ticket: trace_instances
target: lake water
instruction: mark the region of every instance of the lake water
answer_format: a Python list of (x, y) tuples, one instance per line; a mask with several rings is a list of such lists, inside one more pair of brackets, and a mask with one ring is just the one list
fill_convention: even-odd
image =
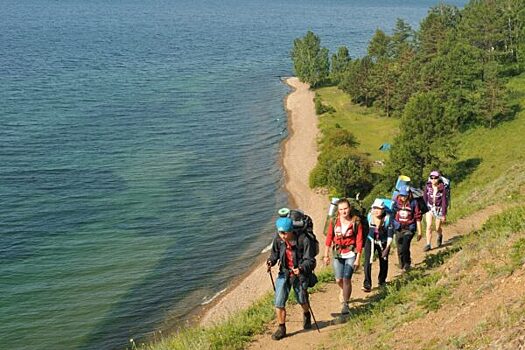
[[(329, 0), (323, 1), (231, 0), (217, 1), (195, 0), (89, 0), (2, 0), (0, 15), (0, 297), (0, 347), (7, 349), (121, 349), (127, 347), (129, 338), (140, 338), (157, 330), (175, 327), (193, 310), (225, 288), (228, 282), (251, 267), (255, 257), (269, 244), (276, 210), (287, 203), (279, 161), (279, 144), (286, 135), (286, 116), (282, 100), (288, 92), (280, 77), (293, 75), (289, 55), (293, 40), (312, 29), (332, 52), (346, 44), (353, 58), (364, 55), (368, 41), (378, 27), (390, 32), (399, 16), (415, 27), (437, 1), (415, 0)], [(461, 7), (466, 1), (454, 1)]]

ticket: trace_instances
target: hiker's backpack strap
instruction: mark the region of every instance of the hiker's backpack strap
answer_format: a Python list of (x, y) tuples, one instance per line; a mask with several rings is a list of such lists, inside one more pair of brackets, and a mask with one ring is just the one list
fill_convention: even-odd
[(354, 219), (353, 229), (353, 233), (357, 238), (358, 231), (358, 227), (361, 223), (361, 220), (359, 216), (356, 216), (355, 221)]

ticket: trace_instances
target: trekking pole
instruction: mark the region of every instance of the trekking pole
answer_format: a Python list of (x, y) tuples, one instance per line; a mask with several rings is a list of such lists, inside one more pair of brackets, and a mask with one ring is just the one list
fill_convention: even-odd
[(299, 281), (300, 287), (303, 293), (303, 297), (305, 300), (307, 304), (308, 308), (316, 326), (317, 331), (320, 333), (320, 330), (314, 314), (309, 301), (309, 298), (307, 298), (307, 295), (305, 290), (302, 285), (301, 281)]
[(270, 277), (274, 292), (275, 292), (275, 285), (271, 270), (270, 268), (268, 271)]

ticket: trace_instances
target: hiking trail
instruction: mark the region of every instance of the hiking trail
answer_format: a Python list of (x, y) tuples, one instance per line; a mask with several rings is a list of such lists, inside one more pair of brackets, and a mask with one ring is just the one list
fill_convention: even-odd
[[(302, 310), (300, 305), (287, 305), (287, 337), (279, 341), (271, 340), (271, 335), (275, 330), (278, 324), (275, 320), (269, 324), (264, 334), (256, 336), (253, 342), (247, 345), (246, 349), (320, 349), (324, 348), (324, 344), (329, 344), (331, 335), (345, 324), (338, 322), (340, 314), (341, 304), (339, 300), (339, 287), (333, 282), (327, 284), (323, 291), (312, 294), (310, 299), (312, 308), (321, 332), (316, 331), (315, 324), (311, 330), (302, 330)], [(414, 239), (411, 247), (413, 266), (417, 267), (423, 261), (426, 254), (434, 254), (451, 245), (451, 239), (481, 228), (485, 221), (491, 216), (502, 212), (506, 207), (499, 205), (494, 205), (481, 210), (454, 223), (445, 225), (443, 229), (444, 239), (442, 247), (426, 253), (422, 252), (425, 244), (424, 232), (422, 238), (419, 242)], [(363, 282), (363, 274), (362, 267), (355, 273), (352, 282), (353, 289), (350, 301), (350, 317), (352, 317), (352, 308), (368, 303), (368, 298), (374, 295), (377, 290), (377, 281), (378, 265), (376, 260), (372, 266), (373, 284), (373, 289), (371, 293), (366, 293), (361, 290)], [(387, 281), (391, 281), (402, 273), (397, 264), (397, 258), (395, 248), (390, 252), (389, 265), (389, 272)], [(411, 333), (418, 334), (418, 330), (411, 328)], [(324, 245), (324, 237), (319, 237), (320, 242)], [(420, 325), (422, 331), (427, 327), (423, 324)], [(318, 255), (318, 266), (322, 265)], [(351, 347), (351, 341), (347, 344)]]

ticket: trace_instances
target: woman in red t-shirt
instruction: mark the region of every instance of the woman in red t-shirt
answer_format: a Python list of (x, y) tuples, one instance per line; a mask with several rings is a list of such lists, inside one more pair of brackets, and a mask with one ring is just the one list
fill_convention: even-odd
[(352, 289), (351, 280), (353, 273), (359, 266), (361, 252), (363, 244), (362, 231), (362, 226), (358, 217), (351, 215), (351, 203), (346, 199), (342, 199), (338, 201), (338, 216), (334, 223), (330, 220), (325, 245), (324, 261), (327, 266), (330, 261), (329, 252), (331, 247), (333, 254), (333, 265), (336, 281), (341, 289), (342, 297), (342, 305), (341, 314), (345, 315), (349, 313), (348, 303), (351, 295)]

